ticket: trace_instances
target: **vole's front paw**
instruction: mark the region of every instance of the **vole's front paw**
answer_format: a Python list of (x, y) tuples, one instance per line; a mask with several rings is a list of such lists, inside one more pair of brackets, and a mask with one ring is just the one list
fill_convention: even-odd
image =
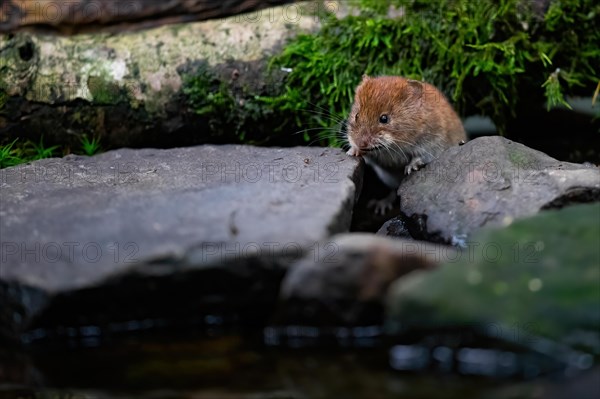
[(346, 153), (347, 155), (352, 156), (357, 156), (359, 155), (358, 151), (354, 148), (356, 147), (351, 147)]
[(420, 157), (414, 157), (410, 162), (405, 168), (405, 171), (404, 171), (406, 175), (410, 175), (412, 171), (416, 171), (420, 169), (420, 168), (426, 164), (423, 161)]
[(373, 208), (373, 212), (377, 215), (381, 215), (382, 216), (384, 215), (393, 208), (393, 204), (388, 201), (384, 198), (385, 199), (377, 200), (370, 200), (367, 205), (368, 208)]

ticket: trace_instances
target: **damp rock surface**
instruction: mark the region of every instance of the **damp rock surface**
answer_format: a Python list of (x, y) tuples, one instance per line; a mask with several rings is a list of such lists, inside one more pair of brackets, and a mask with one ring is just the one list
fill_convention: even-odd
[(285, 324), (299, 323), (304, 325), (327, 326), (380, 325), (383, 321), (383, 315), (385, 300), (389, 286), (396, 280), (416, 270), (430, 270), (447, 259), (455, 258), (454, 248), (420, 241), (395, 239), (371, 234), (350, 233), (333, 236), (322, 248), (320, 252), (313, 251), (291, 266), (282, 283), (280, 295), (281, 305), (274, 323)]
[(560, 210), (546, 210), (533, 217), (517, 221), (503, 229), (487, 229), (476, 234), (471, 247), (458, 252), (459, 256), (430, 272), (415, 272), (396, 282), (389, 290), (387, 327), (390, 334), (413, 329), (441, 331), (446, 328), (464, 327), (474, 329), (490, 339), (507, 342), (564, 362), (568, 368), (580, 371), (592, 366), (593, 358), (600, 355), (600, 319), (598, 315), (600, 270), (600, 248), (597, 243), (600, 232), (600, 203), (571, 206)]
[[(152, 287), (163, 287), (162, 291), (151, 291), (137, 280), (128, 282), (131, 292), (172, 295), (161, 299), (169, 303), (172, 298), (186, 299), (184, 294), (161, 286), (161, 278), (176, 285), (186, 279), (179, 277), (192, 270), (210, 270), (226, 264), (237, 277), (235, 284), (227, 285), (227, 279), (212, 275), (213, 280), (196, 276), (200, 294), (218, 295), (237, 289), (237, 296), (249, 289), (260, 293), (261, 284), (269, 285), (259, 272), (300, 257), (309, 246), (349, 228), (353, 205), (361, 184), (362, 165), (339, 150), (322, 148), (261, 148), (249, 146), (227, 145), (183, 148), (166, 150), (146, 149), (140, 150), (122, 149), (91, 157), (69, 156), (62, 159), (47, 159), (0, 171), (1, 201), (0, 205), (2, 258), (0, 280), (2, 297), (14, 306), (3, 315), (12, 323), (22, 323), (57, 301), (68, 307), (78, 302), (74, 292), (85, 294), (89, 305), (102, 296), (102, 286), (106, 285), (122, 303), (103, 304), (97, 310), (129, 307), (133, 313), (153, 307), (136, 302), (126, 306), (128, 295), (125, 290), (118, 290), (119, 282), (135, 276), (152, 280)], [(71, 307), (71, 311), (80, 314), (90, 309)], [(276, 292), (279, 282), (275, 279), (271, 288)]]
[(500, 226), (509, 224), (514, 219), (534, 215), (542, 209), (563, 207), (569, 204), (600, 201), (600, 169), (592, 165), (567, 163), (556, 160), (543, 153), (499, 136), (479, 137), (461, 146), (452, 147), (441, 154), (439, 158), (405, 179), (399, 189), (401, 214), (413, 238), (449, 243), (459, 246), (465, 246), (472, 232), (484, 226)]

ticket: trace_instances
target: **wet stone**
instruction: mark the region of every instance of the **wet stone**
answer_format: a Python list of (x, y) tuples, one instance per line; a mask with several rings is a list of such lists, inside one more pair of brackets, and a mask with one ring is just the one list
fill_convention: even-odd
[[(508, 374), (528, 378), (547, 372), (559, 370), (569, 377), (591, 368), (600, 356), (600, 318), (597, 310), (600, 299), (600, 248), (597, 243), (600, 232), (600, 204), (573, 205), (560, 210), (546, 210), (533, 217), (516, 221), (506, 228), (488, 228), (474, 234), (469, 248), (458, 252), (460, 256), (429, 272), (416, 271), (391, 285), (387, 311), (386, 333), (408, 337), (398, 354), (397, 362), (401, 368), (405, 358), (417, 357), (419, 347), (427, 352), (425, 363), (433, 362), (430, 357), (436, 347), (447, 347), (451, 352), (454, 366), (461, 355), (475, 374), (485, 375), (490, 367), (494, 376)], [(501, 370), (501, 359), (515, 358), (510, 370)], [(464, 347), (483, 349), (479, 352), (460, 352)], [(448, 330), (460, 332), (447, 335)]]
[(399, 189), (401, 217), (412, 237), (465, 247), (473, 231), (485, 226), (505, 226), (515, 219), (534, 215), (542, 209), (560, 208), (572, 204), (600, 201), (600, 168), (590, 164), (575, 164), (556, 160), (543, 153), (499, 136), (477, 138), (463, 145), (450, 148), (441, 154), (439, 158), (404, 179)]
[[(249, 317), (255, 315), (258, 325), (276, 299), (279, 283), (287, 266), (306, 251), (331, 235), (346, 231), (350, 225), (353, 205), (360, 189), (362, 174), (362, 164), (336, 149), (312, 148), (263, 148), (235, 145), (207, 146), (165, 150), (147, 149), (121, 149), (92, 157), (68, 156), (62, 159), (47, 159), (0, 171), (0, 226), (2, 251), (0, 285), (1, 302), (11, 304), (1, 312), (3, 332), (13, 337), (25, 330), (61, 323), (73, 324), (78, 327), (149, 320), (146, 324), (161, 325), (166, 317), (203, 324), (205, 315), (218, 315), (220, 305), (242, 306)], [(222, 316), (224, 320), (240, 318), (234, 310)]]
[[(448, 259), (454, 258), (454, 249), (447, 246), (409, 240), (394, 239), (371, 234), (357, 233), (335, 235), (327, 243), (327, 250), (315, 258), (314, 253), (306, 256), (294, 264), (289, 270), (282, 283), (280, 295), (281, 302), (273, 322), (277, 325), (298, 325), (324, 327), (380, 326), (383, 321), (384, 307), (390, 285), (396, 280), (417, 270), (429, 270)], [(348, 335), (338, 331), (334, 335), (343, 338), (353, 336), (360, 337), (361, 332), (349, 331)]]

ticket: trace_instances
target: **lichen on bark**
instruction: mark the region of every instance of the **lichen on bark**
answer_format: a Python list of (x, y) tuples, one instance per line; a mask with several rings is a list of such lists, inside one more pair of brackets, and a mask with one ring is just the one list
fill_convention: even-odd
[[(320, 21), (307, 13), (291, 23), (285, 17), (284, 6), (264, 14), (242, 15), (211, 21), (164, 26), (149, 30), (112, 35), (103, 33), (60, 36), (24, 32), (0, 35), (0, 54), (2, 58), (0, 84), (7, 94), (7, 116), (0, 120), (0, 133), (9, 138), (29, 135), (33, 138), (43, 136), (52, 143), (68, 144), (84, 133), (102, 136), (106, 147), (183, 145), (210, 141), (212, 133), (208, 128), (206, 116), (198, 115), (190, 107), (183, 90), (184, 80), (198, 72), (194, 66), (205, 65), (211, 74), (227, 84), (233, 107), (247, 109), (260, 105), (245, 101), (245, 95), (250, 98), (266, 93), (263, 89), (250, 91), (250, 87), (270, 84), (266, 64), (269, 57), (283, 46), (286, 40), (300, 32), (307, 32), (317, 28)], [(171, 135), (172, 143), (160, 135)], [(245, 135), (235, 134), (237, 141)], [(246, 73), (256, 82), (250, 83)], [(117, 121), (116, 114), (124, 119)]]

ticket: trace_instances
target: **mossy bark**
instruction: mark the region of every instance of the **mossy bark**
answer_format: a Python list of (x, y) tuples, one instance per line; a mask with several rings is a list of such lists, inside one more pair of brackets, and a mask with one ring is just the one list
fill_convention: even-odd
[[(200, 69), (211, 79), (203, 84), (210, 86), (219, 80), (229, 91), (228, 96), (234, 100), (233, 106), (248, 108), (239, 92), (256, 97), (271, 91), (281, 90), (281, 79), (268, 72), (267, 63), (270, 56), (281, 48), (287, 39), (299, 33), (317, 30), (320, 19), (307, 8), (292, 16), (289, 6), (300, 10), (301, 3), (213, 21), (165, 26), (154, 29), (117, 35), (102, 34), (87, 34), (65, 37), (34, 33), (0, 34), (0, 91), (8, 96), (0, 115), (0, 138), (43, 136), (48, 143), (75, 144), (81, 134), (101, 136), (104, 147), (129, 146), (172, 146), (214, 141), (208, 128), (208, 116), (197, 116), (183, 91), (187, 77), (196, 75)], [(252, 104), (254, 112), (261, 112), (262, 103)]]

